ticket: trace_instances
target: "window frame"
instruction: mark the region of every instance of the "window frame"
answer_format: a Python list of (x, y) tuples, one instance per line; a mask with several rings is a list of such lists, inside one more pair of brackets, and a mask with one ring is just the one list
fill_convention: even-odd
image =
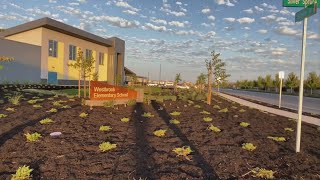
[(104, 53), (100, 52), (99, 53), (99, 65), (104, 65)]
[[(92, 55), (93, 51), (89, 49), (86, 49), (86, 56), (85, 54), (86, 59), (90, 58), (94, 55), (93, 54)], [(88, 53), (89, 52), (91, 53)], [(90, 56), (89, 57), (89, 55), (90, 55)]]
[(77, 56), (77, 46), (70, 44), (69, 45), (69, 60), (76, 60)]
[[(48, 43), (48, 55), (51, 57), (57, 58), (58, 56), (58, 41), (54, 40), (52, 40), (50, 39)], [(50, 52), (50, 48), (52, 44), (52, 49)]]

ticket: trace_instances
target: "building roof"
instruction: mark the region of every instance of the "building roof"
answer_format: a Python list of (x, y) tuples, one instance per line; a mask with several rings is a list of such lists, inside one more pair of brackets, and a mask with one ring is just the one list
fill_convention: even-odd
[(85, 31), (74, 27), (63, 23), (52, 19), (47, 17), (40, 19), (23, 24), (13, 27), (9, 28), (2, 32), (0, 32), (0, 37), (5, 37), (21, 33), (27, 31), (42, 27), (55, 31), (75, 37), (81, 39), (98, 44), (109, 47), (112, 47), (113, 43), (111, 40), (107, 39), (101, 37)]
[(134, 75), (136, 76), (136, 73), (135, 73), (131, 70), (126, 67), (124, 67), (124, 69), (125, 75), (126, 75), (130, 76), (131, 74), (131, 76)]

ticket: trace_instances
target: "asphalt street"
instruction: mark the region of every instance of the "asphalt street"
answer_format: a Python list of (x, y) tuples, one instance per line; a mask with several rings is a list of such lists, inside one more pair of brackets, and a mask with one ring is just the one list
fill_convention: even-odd
[[(279, 94), (266, 93), (260, 92), (245, 91), (241, 90), (225, 89), (220, 89), (220, 92), (224, 92), (233, 95), (231, 94), (236, 95), (242, 97), (259, 101), (264, 102), (269, 104), (278, 105), (279, 103)], [(303, 112), (307, 112), (316, 114), (320, 114), (320, 98), (316, 98), (304, 97), (303, 100)], [(282, 95), (282, 107), (289, 108), (289, 109), (298, 110), (298, 106), (299, 98), (298, 96), (284, 95)]]

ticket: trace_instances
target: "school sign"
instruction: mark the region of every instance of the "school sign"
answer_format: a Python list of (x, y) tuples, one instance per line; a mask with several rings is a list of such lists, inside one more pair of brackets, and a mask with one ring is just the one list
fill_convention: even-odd
[(90, 100), (110, 101), (113, 100), (136, 100), (137, 96), (137, 91), (122, 87), (118, 86), (114, 86), (109, 84), (97, 81), (91, 81), (90, 88)]
[(320, 9), (320, 0), (283, 0), (283, 7), (305, 7), (309, 5), (317, 3), (317, 5)]

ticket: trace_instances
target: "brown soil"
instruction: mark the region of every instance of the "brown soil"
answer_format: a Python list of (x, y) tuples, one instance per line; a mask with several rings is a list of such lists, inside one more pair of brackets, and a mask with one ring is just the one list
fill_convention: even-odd
[[(70, 101), (65, 97), (59, 97), (54, 100), (46, 100), (40, 103), (43, 107), (36, 110), (24, 100), (19, 106), (15, 106), (17, 112), (9, 112), (4, 109), (8, 107), (15, 107), (8, 103), (0, 106), (0, 112), (9, 116), (0, 119), (0, 179), (9, 179), (19, 166), (28, 165), (33, 169), (32, 175), (34, 179), (110, 179), (119, 180), (139, 178), (171, 180), (180, 179), (256, 179), (250, 174), (242, 176), (255, 167), (264, 168), (275, 171), (275, 179), (320, 179), (320, 133), (314, 125), (302, 124), (302, 134), (301, 153), (295, 153), (295, 132), (286, 132), (283, 128), (291, 128), (295, 130), (296, 123), (287, 118), (265, 113), (236, 104), (216, 97), (211, 106), (207, 105), (202, 102), (195, 102), (202, 107), (197, 109), (193, 105), (185, 106), (189, 103), (182, 101), (158, 103), (153, 101), (150, 105), (144, 104), (139, 104), (130, 107), (118, 106), (114, 108), (97, 107), (91, 110), (87, 106), (80, 106), (80, 100)], [(190, 146), (193, 151), (189, 157), (191, 161), (181, 156), (177, 157), (172, 150), (183, 146)], [(65, 100), (64, 105), (71, 105), (71, 109), (58, 108), (58, 112), (52, 113), (45, 112), (53, 107), (52, 101)], [(27, 142), (23, 134), (28, 132), (40, 132), (43, 137), (37, 142)], [(99, 144), (105, 141), (117, 144), (117, 148), (104, 153), (99, 150)], [(243, 142), (250, 142), (257, 146), (257, 149), (251, 152), (241, 148)], [(167, 129), (166, 137), (155, 137), (152, 132), (159, 129)], [(287, 142), (277, 142), (267, 138), (269, 136), (282, 136), (286, 138)], [(218, 133), (211, 132), (206, 129), (211, 124), (218, 126), (222, 131)], [(108, 132), (99, 132), (100, 125), (110, 125), (113, 129)], [(42, 125), (38, 121), (47, 117), (52, 118), (54, 123)], [(62, 131), (62, 136), (54, 139), (48, 135), (55, 131)], [(219, 112), (212, 105), (218, 105), (222, 108), (227, 107), (229, 111), (225, 113)], [(151, 112), (155, 117), (147, 118), (141, 117), (142, 112)], [(175, 125), (168, 123), (173, 118), (178, 119), (182, 124)], [(249, 122), (250, 126), (246, 128), (239, 126), (239, 122)], [(169, 114), (174, 111), (182, 112), (180, 116), (173, 117)], [(202, 121), (203, 117), (213, 117), (212, 123)], [(131, 122), (127, 123), (119, 121), (124, 117), (129, 117)], [(81, 112), (89, 113), (88, 117), (84, 118), (78, 117)], [(210, 115), (199, 114), (202, 110), (210, 111)], [(26, 96), (29, 100), (33, 95)], [(245, 112), (238, 112), (243, 108)]]

